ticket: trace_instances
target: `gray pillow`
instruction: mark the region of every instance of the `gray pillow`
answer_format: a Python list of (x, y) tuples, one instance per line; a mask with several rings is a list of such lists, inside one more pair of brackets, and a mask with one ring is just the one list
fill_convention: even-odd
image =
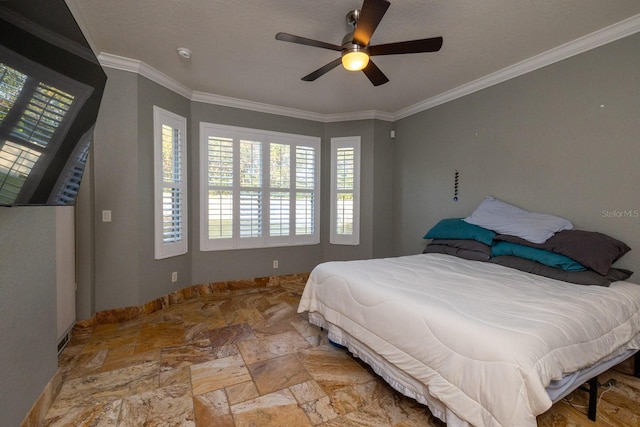
[(483, 261), (489, 261), (491, 254), (491, 247), (485, 244), (475, 240), (451, 239), (435, 239), (425, 247), (423, 253), (442, 253), (470, 260)]
[(606, 275), (614, 262), (631, 250), (625, 243), (602, 233), (580, 230), (566, 230), (557, 233), (542, 244), (535, 244), (512, 235), (497, 235), (494, 239), (498, 241), (506, 241), (545, 250), (566, 256), (576, 261), (589, 269), (593, 270), (602, 275)]
[(573, 224), (569, 221), (563, 218), (547, 214), (530, 212), (492, 197), (486, 197), (474, 211), (464, 221), (496, 232), (497, 233), (517, 236), (534, 243), (543, 243), (557, 232), (564, 230), (569, 230), (573, 228)]
[(589, 270), (583, 271), (567, 271), (551, 267), (529, 260), (512, 256), (499, 256), (491, 258), (489, 262), (526, 272), (570, 283), (584, 285), (591, 285), (608, 287), (611, 282), (628, 279), (634, 272), (627, 270), (612, 268), (604, 275)]

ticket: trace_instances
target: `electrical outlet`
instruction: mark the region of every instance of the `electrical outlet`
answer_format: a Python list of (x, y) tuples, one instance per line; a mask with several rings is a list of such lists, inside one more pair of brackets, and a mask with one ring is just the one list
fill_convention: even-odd
[(171, 276), (171, 280), (173, 284), (174, 283), (178, 281), (178, 272), (172, 272)]
[(273, 260), (273, 268), (276, 269), (279, 267), (279, 263), (278, 260)]

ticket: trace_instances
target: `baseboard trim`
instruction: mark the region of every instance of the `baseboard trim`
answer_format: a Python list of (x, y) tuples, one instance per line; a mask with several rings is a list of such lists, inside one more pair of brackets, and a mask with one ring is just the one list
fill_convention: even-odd
[(59, 393), (62, 386), (62, 373), (60, 369), (58, 369), (52, 378), (47, 384), (38, 398), (29, 411), (20, 425), (20, 427), (38, 427), (42, 426), (45, 418), (53, 402)]
[(76, 321), (76, 328), (91, 328), (101, 324), (114, 323), (133, 320), (171, 306), (175, 304), (201, 296), (253, 288), (257, 288), (280, 285), (289, 282), (297, 282), (308, 279), (309, 273), (301, 273), (297, 274), (264, 277), (244, 280), (217, 282), (195, 285), (179, 290), (155, 299), (139, 306), (133, 306), (100, 311), (95, 313), (91, 319)]

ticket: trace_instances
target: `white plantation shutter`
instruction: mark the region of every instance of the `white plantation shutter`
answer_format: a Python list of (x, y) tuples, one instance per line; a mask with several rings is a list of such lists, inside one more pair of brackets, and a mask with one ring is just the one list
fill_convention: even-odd
[(233, 237), (233, 188), (234, 158), (233, 139), (226, 137), (211, 137), (207, 139), (206, 163), (207, 177), (207, 193), (206, 197), (208, 209), (206, 227), (208, 238), (213, 239), (227, 239)]
[(21, 116), (11, 133), (12, 136), (26, 140), (41, 147), (46, 147), (51, 141), (57, 129), (70, 109), (74, 99), (72, 95), (66, 93), (54, 87), (39, 82), (33, 90), (33, 94)]
[(319, 242), (318, 209), (317, 203), (319, 191), (319, 138), (204, 123), (201, 123), (201, 184), (201, 250), (217, 250), (291, 245), (314, 244)]
[(239, 194), (239, 235), (240, 239), (260, 239), (263, 234), (262, 225), (263, 203), (263, 192), (262, 188), (263, 178), (263, 143), (260, 141), (246, 140), (240, 140), (240, 151), (239, 155), (240, 159), (239, 182), (240, 189)]
[(296, 218), (296, 227), (295, 234), (299, 236), (309, 236), (313, 235), (315, 231), (316, 193), (315, 189), (316, 177), (316, 151), (312, 147), (304, 146), (297, 146), (296, 151), (295, 173), (296, 202), (295, 206)]
[(40, 152), (17, 144), (7, 140), (0, 149), (0, 203), (7, 204), (11, 204), (15, 202), (32, 169), (34, 168), (41, 154)]
[[(18, 67), (26, 67), (31, 70), (28, 75), (21, 72), (4, 63), (0, 63), (0, 204), (10, 204), (27, 201), (39, 182), (33, 180), (29, 181), (30, 176), (38, 176), (33, 170), (45, 168), (63, 140), (70, 123), (89, 93), (87, 88), (80, 84), (47, 75), (50, 84), (40, 81), (38, 76), (43, 77), (47, 74), (36, 69), (32, 69), (17, 60)], [(59, 201), (64, 202), (67, 198), (74, 199), (76, 193), (72, 185), (67, 190), (67, 196), (61, 193)]]
[(155, 259), (162, 259), (187, 253), (188, 249), (187, 240), (187, 205), (186, 142), (186, 119), (170, 112), (154, 106), (154, 153), (155, 185)]
[(270, 191), (269, 204), (270, 208), (269, 227), (271, 237), (288, 238), (290, 233), (291, 211), (291, 147), (290, 145), (277, 142), (271, 142), (270, 147)]
[(262, 235), (262, 191), (241, 191), (240, 194), (240, 238), (256, 238)]
[(210, 239), (224, 239), (233, 237), (233, 191), (210, 190), (207, 197), (208, 209), (207, 219), (208, 223), (207, 231)]
[(290, 192), (280, 192), (272, 191), (270, 194), (270, 236), (289, 236), (290, 210)]
[(330, 227), (331, 225), (330, 244), (359, 245), (359, 208), (360, 152), (360, 137), (348, 137), (344, 138), (331, 138), (332, 164), (331, 215)]

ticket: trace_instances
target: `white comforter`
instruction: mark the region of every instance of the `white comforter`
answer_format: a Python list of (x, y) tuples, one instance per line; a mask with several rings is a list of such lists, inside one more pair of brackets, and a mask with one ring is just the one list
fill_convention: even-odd
[(615, 352), (640, 346), (640, 285), (617, 281), (608, 288), (574, 285), (521, 272), (494, 264), (471, 261), (440, 254), (422, 254), (411, 256), (373, 260), (323, 263), (313, 270), (303, 293), (298, 311), (320, 312), (328, 323), (336, 325), (369, 347), (387, 361), (426, 386), (431, 395), (442, 402), (460, 418), (475, 426), (531, 427), (536, 425), (536, 416), (549, 409), (552, 403), (545, 390), (550, 381), (560, 379), (565, 374), (593, 364)]

